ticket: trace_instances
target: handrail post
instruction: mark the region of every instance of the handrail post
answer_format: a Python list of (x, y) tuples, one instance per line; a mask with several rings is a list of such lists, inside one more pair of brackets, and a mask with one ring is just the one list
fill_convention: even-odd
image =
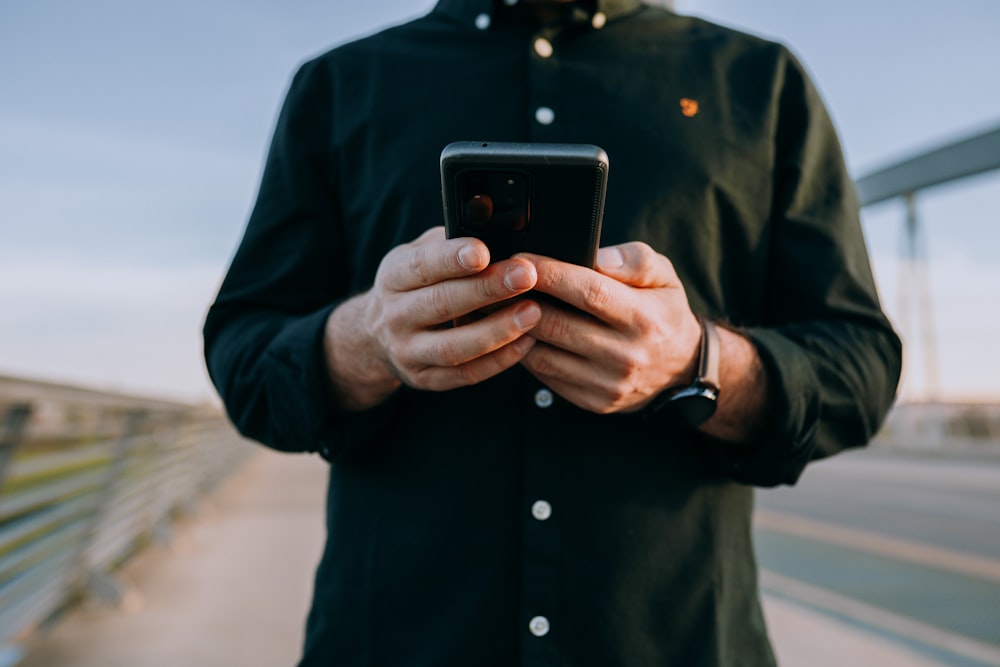
[(75, 572), (70, 579), (70, 587), (79, 586), (88, 588), (100, 598), (115, 604), (121, 601), (124, 594), (121, 584), (104, 573), (95, 572), (86, 559), (100, 532), (101, 523), (107, 512), (127, 468), (129, 453), (146, 417), (146, 410), (134, 409), (126, 413), (124, 430), (115, 445), (113, 458), (108, 467), (102, 486), (94, 503), (93, 510), (87, 526), (82, 535), (73, 564)]
[(23, 438), (32, 410), (31, 403), (19, 403), (10, 406), (7, 410), (0, 428), (0, 499), (6, 479), (7, 469), (19, 444)]

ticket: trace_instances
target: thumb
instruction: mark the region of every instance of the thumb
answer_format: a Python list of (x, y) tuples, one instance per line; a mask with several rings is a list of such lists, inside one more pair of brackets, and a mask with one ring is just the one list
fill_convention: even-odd
[(629, 285), (637, 287), (655, 287), (678, 286), (679, 280), (672, 264), (669, 259), (653, 250), (648, 244), (640, 242), (632, 242), (614, 246), (600, 248), (597, 253), (596, 268), (602, 273)]
[(625, 258), (621, 250), (618, 246), (610, 246), (600, 248), (597, 253), (596, 260), (597, 268), (603, 273), (609, 275), (613, 275), (624, 267), (625, 262)]

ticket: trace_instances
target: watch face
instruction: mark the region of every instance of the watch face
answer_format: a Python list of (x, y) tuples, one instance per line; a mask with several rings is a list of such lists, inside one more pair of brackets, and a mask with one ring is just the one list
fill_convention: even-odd
[(709, 396), (707, 392), (677, 398), (674, 402), (678, 415), (678, 421), (687, 427), (692, 428), (704, 423), (714, 414), (717, 405), (715, 392), (711, 391)]
[(710, 385), (697, 382), (692, 385), (682, 389), (671, 395), (668, 400), (654, 407), (652, 412), (656, 419), (678, 428), (694, 428), (708, 420), (715, 412), (717, 405), (718, 390)]

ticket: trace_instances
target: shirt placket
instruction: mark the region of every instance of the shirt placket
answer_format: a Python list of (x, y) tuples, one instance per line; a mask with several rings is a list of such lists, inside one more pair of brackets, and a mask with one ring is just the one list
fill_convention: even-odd
[(542, 28), (532, 36), (527, 46), (529, 50), (528, 75), (528, 110), (531, 141), (540, 142), (558, 142), (564, 140), (565, 134), (560, 118), (561, 108), (559, 68), (560, 59), (556, 49), (561, 28)]
[[(561, 403), (549, 388), (530, 382), (527, 397), (530, 401), (528, 427), (523, 460), (522, 531), (521, 609), (522, 664), (526, 667), (539, 667), (558, 664), (560, 636), (559, 581), (559, 515), (565, 509), (560, 502), (560, 450), (565, 429), (561, 428)], [(561, 27), (540, 28), (531, 36), (525, 46), (528, 50), (528, 94), (529, 138), (535, 142), (565, 142), (565, 131), (560, 119), (561, 110), (558, 41)]]
[(564, 509), (560, 502), (560, 455), (565, 429), (561, 427), (563, 412), (560, 402), (550, 390), (532, 381), (526, 384), (529, 415), (522, 466), (522, 498), (520, 507), (522, 531), (521, 604), (520, 615), (522, 666), (537, 667), (557, 664), (560, 627), (559, 590), (559, 514)]

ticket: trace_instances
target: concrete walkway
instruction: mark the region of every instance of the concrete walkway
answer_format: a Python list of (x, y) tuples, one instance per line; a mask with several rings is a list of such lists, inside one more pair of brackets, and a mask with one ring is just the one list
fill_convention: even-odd
[[(132, 561), (122, 574), (130, 590), (119, 609), (91, 602), (65, 615), (50, 630), (33, 637), (21, 667), (266, 667), (293, 666), (298, 656), (314, 570), (322, 547), (325, 466), (314, 457), (275, 454), (264, 450), (202, 505), (196, 516), (180, 522), (170, 546), (151, 549)], [(781, 600), (765, 598), (765, 609), (781, 667), (939, 667), (934, 663), (878, 637)]]

